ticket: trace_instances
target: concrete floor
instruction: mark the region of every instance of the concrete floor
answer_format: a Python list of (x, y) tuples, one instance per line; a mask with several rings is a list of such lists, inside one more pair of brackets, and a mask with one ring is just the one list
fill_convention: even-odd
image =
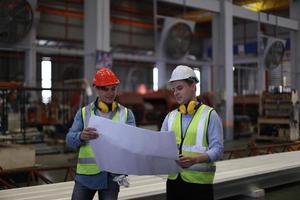
[(300, 197), (300, 182), (296, 182), (294, 183), (288, 184), (272, 188), (268, 189), (265, 190), (265, 196), (260, 198), (256, 198), (244, 196), (238, 196), (222, 199), (225, 200), (298, 200)]
[[(224, 200), (298, 200), (300, 196), (300, 182), (295, 182), (297, 183), (288, 184), (286, 185), (265, 190), (265, 196), (260, 198), (256, 198), (244, 196), (241, 195), (223, 199)], [(159, 195), (148, 197), (136, 199), (134, 200), (165, 200), (166, 198), (165, 194), (163, 195)]]

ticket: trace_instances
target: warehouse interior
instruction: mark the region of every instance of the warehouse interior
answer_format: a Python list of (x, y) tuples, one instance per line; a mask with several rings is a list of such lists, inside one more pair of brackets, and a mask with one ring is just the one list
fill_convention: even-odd
[[(100, 67), (107, 67), (113, 70), (120, 79), (117, 101), (132, 110), (138, 127), (159, 131), (164, 118), (169, 112), (178, 107), (168, 81), (172, 71), (178, 65), (186, 65), (193, 68), (200, 81), (197, 85), (197, 98), (215, 109), (222, 119), (225, 150), (223, 159), (217, 162), (217, 176), (215, 189), (216, 199), (298, 199), (300, 188), (300, 162), (296, 161), (300, 150), (299, 122), (300, 60), (300, 0), (93, 0), (0, 0), (0, 199), (70, 199), (78, 152), (66, 147), (65, 138), (76, 114), (79, 109), (95, 99), (96, 95), (92, 83), (93, 76)], [(165, 199), (165, 177), (157, 176), (134, 177), (131, 188), (121, 188), (120, 199)], [(25, 193), (27, 186), (32, 193)], [(59, 188), (59, 193), (52, 192)], [(240, 173), (240, 177), (234, 176)]]

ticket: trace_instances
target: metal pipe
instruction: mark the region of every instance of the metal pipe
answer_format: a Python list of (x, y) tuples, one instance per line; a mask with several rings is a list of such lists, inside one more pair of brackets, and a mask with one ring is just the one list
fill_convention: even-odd
[[(40, 12), (43, 12), (48, 14), (57, 15), (68, 17), (72, 17), (77, 18), (83, 20), (83, 15), (85, 14), (81, 11), (74, 11), (61, 9), (53, 8), (45, 6), (40, 6), (36, 9)], [(144, 22), (135, 20), (131, 20), (122, 18), (115, 17), (111, 17), (111, 22), (115, 24), (121, 25), (125, 25), (132, 26), (145, 29), (150, 30), (154, 29), (155, 24), (151, 23)], [(202, 37), (207, 37), (210, 35), (209, 32), (205, 31), (198, 31), (193, 33), (195, 36)], [(136, 13), (137, 11), (133, 10), (135, 9), (131, 9), (129, 10)]]
[(147, 23), (134, 20), (123, 19), (121, 18), (111, 17), (111, 22), (115, 24), (124, 25), (134, 26), (137, 27), (147, 29), (153, 29), (153, 27), (154, 27), (152, 23)]
[(63, 10), (65, 9), (52, 8), (47, 6), (40, 6), (42, 5), (38, 6), (37, 11), (42, 12), (49, 14), (55, 15), (59, 15), (67, 17), (72, 17), (77, 18), (83, 20), (83, 12), (81, 11)]

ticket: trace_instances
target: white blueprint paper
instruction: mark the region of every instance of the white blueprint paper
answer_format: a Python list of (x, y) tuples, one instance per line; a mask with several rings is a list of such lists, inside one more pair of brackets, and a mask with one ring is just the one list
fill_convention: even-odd
[(89, 127), (97, 128), (97, 132), (101, 135), (96, 139), (89, 141), (95, 154), (97, 164), (100, 165), (102, 170), (120, 174), (137, 175), (169, 174), (178, 172), (182, 169), (176, 164), (175, 160), (178, 158), (176, 141), (175, 136), (172, 132), (160, 132), (143, 129), (112, 121), (102, 117), (96, 116), (92, 116), (89, 121)]

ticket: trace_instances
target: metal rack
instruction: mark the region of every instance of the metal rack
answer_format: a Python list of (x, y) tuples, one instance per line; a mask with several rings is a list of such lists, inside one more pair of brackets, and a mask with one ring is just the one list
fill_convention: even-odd
[[(0, 135), (12, 135), (12, 140), (16, 143), (35, 143), (44, 141), (44, 136), (43, 132), (50, 126), (55, 127), (54, 134), (58, 134), (58, 132), (65, 132), (73, 118), (78, 108), (87, 102), (87, 97), (84, 90), (80, 88), (53, 88), (49, 89), (28, 87), (23, 87), (19, 85), (4, 84), (0, 85), (0, 108), (1, 112), (0, 119), (1, 128)], [(42, 90), (51, 90), (56, 99), (53, 98), (51, 102), (47, 104), (41, 103), (41, 94)], [(75, 95), (80, 97), (75, 99), (79, 101), (75, 104), (72, 99)], [(9, 99), (11, 94), (14, 94), (14, 100)], [(64, 136), (60, 137), (64, 139)]]
[(288, 93), (269, 93), (265, 92), (261, 97), (260, 102), (260, 115), (257, 121), (258, 132), (257, 139), (275, 140), (284, 141), (293, 141), (299, 139), (299, 105), (298, 96), (296, 90)]

